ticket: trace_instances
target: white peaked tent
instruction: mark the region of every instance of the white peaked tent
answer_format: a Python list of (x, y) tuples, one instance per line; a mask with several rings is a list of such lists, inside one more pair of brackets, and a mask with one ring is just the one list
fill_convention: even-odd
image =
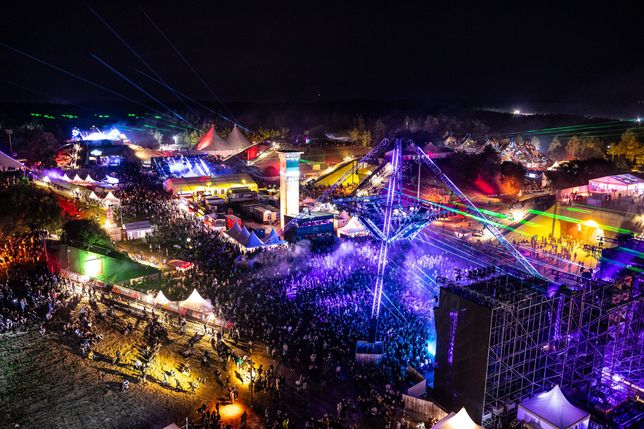
[(543, 429), (587, 429), (589, 426), (590, 414), (574, 406), (565, 397), (557, 384), (553, 389), (536, 396), (521, 403), (518, 407), (517, 418), (528, 423), (536, 423)]
[(457, 413), (452, 412), (433, 426), (432, 425), (432, 429), (482, 429), (482, 427), (476, 424), (470, 417), (465, 408), (461, 408), (461, 410)]
[(97, 195), (93, 190), (88, 197), (90, 200), (101, 201), (101, 198), (97, 196)]
[(42, 181), (46, 183), (50, 183), (51, 181), (51, 180), (48, 176), (44, 176), (42, 179)]
[(170, 302), (165, 296), (162, 291), (159, 291), (159, 292), (155, 298), (154, 300), (154, 304), (163, 305), (165, 305)]
[(63, 180), (67, 182), (71, 182), (71, 180), (66, 173), (60, 178)]
[(338, 229), (338, 235), (344, 235), (350, 237), (360, 236), (363, 235), (367, 235), (368, 233), (366, 229), (359, 220), (357, 216), (353, 216), (347, 223), (344, 227)]
[(102, 203), (106, 206), (114, 205), (116, 206), (120, 205), (120, 199), (119, 199), (115, 196), (113, 194), (110, 190), (104, 198), (103, 197)]
[(72, 180), (72, 182), (83, 182), (83, 180), (77, 173)]
[(85, 182), (90, 183), (96, 183), (96, 180), (95, 180), (88, 174), (86, 178), (85, 177)]
[(193, 291), (189, 297), (185, 300), (180, 303), (181, 306), (194, 310), (204, 312), (212, 311), (212, 305), (210, 301), (205, 299), (200, 295), (196, 289), (193, 289)]
[(243, 134), (235, 124), (233, 129), (228, 136), (226, 140), (227, 145), (226, 149), (232, 152), (240, 152), (245, 149), (253, 145)]
[(1, 151), (0, 152), (0, 171), (4, 171), (19, 170), (23, 168), (23, 164), (19, 162), (10, 156)]

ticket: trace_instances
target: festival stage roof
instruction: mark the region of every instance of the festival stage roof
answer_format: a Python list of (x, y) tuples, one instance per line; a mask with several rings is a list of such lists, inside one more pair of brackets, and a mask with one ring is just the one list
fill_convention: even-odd
[(4, 171), (19, 170), (23, 168), (23, 164), (1, 151), (0, 152), (0, 171)]

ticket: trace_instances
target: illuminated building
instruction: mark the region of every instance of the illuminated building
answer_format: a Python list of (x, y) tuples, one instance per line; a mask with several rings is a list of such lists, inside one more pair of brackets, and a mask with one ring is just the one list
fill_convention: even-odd
[(299, 182), (300, 178), (299, 161), (303, 152), (295, 151), (285, 150), (279, 152), (280, 166), (280, 217), (281, 227), (283, 228), (285, 224), (285, 216), (296, 217), (299, 213)]
[(164, 181), (163, 186), (166, 191), (171, 192), (175, 195), (191, 195), (201, 193), (211, 195), (226, 195), (233, 191), (246, 191), (255, 194), (258, 190), (258, 185), (246, 174), (226, 174), (212, 177), (207, 176), (176, 178), (171, 178)]

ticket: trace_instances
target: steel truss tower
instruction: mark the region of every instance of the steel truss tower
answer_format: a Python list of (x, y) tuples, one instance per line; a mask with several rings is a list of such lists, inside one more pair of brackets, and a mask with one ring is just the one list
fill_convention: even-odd
[[(388, 183), (385, 195), (368, 195), (364, 196), (354, 195), (350, 198), (333, 198), (335, 190), (347, 180), (355, 171), (349, 170), (317, 199), (316, 203), (332, 201), (339, 207), (351, 213), (359, 215), (365, 226), (373, 237), (381, 241), (379, 251), (377, 272), (374, 284), (370, 329), (370, 342), (375, 341), (382, 297), (384, 278), (387, 262), (388, 247), (391, 242), (402, 239), (414, 239), (421, 230), (435, 219), (446, 216), (446, 212), (428, 202), (422, 203), (418, 198), (405, 196), (402, 189), (403, 149), (409, 148), (414, 158), (426, 166), (468, 209), (471, 213), (484, 220), (484, 225), (503, 246), (520, 264), (526, 272), (535, 277), (542, 277), (530, 263), (496, 228), (489, 220), (471, 201), (412, 140), (397, 138), (392, 140), (384, 139), (360, 160), (355, 165), (355, 170), (361, 166), (375, 163), (386, 149), (392, 148)], [(299, 214), (283, 227), (282, 234), (297, 223), (304, 213)], [(373, 173), (384, 175), (382, 166)]]

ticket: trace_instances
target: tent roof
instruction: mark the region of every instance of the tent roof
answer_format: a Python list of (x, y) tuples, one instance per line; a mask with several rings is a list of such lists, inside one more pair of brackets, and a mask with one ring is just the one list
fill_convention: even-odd
[(640, 178), (634, 175), (630, 174), (622, 174), (618, 175), (606, 176), (590, 180), (589, 183), (600, 183), (618, 185), (626, 186), (636, 184), (644, 183), (644, 179), (640, 179)]
[(239, 235), (241, 231), (241, 227), (240, 227), (238, 222), (234, 222), (234, 225), (230, 229), (226, 231), (226, 234), (230, 236), (232, 238), (236, 239), (238, 235)]
[(218, 134), (213, 125), (204, 136), (200, 140), (195, 148), (196, 150), (207, 151), (219, 151), (226, 150), (226, 141)]
[(93, 183), (97, 181), (95, 180), (88, 174), (85, 180), (86, 182)]
[(268, 241), (269, 240), (276, 235), (276, 233), (274, 229), (275, 228), (271, 228), (271, 230), (268, 236), (267, 236), (265, 241)]
[(23, 164), (19, 162), (10, 156), (1, 151), (0, 152), (0, 169), (19, 169), (23, 168)]
[(243, 226), (243, 227), (240, 232), (237, 236), (236, 238), (242, 245), (246, 246), (246, 244), (250, 236), (250, 234), (246, 226)]
[(254, 231), (252, 232), (251, 232), (247, 242), (245, 245), (246, 248), (252, 248), (259, 247), (263, 245), (262, 241), (258, 238)]
[(193, 289), (193, 291), (189, 297), (185, 300), (181, 302), (181, 306), (182, 305), (197, 309), (201, 309), (204, 307), (210, 308), (211, 306), (210, 302), (206, 300), (200, 295), (196, 289)]
[(60, 178), (65, 181), (70, 182), (71, 180), (67, 174), (66, 173)]
[(365, 228), (360, 221), (357, 216), (353, 216), (347, 223), (345, 226), (338, 229), (338, 232), (345, 234), (358, 234), (367, 232)]
[(83, 182), (83, 180), (77, 173), (72, 180), (74, 182)]
[(565, 397), (557, 384), (554, 388), (547, 392), (542, 393), (521, 403), (520, 407), (538, 416), (558, 428), (568, 428), (588, 417), (588, 413), (574, 406)]
[(120, 201), (110, 190), (105, 197), (104, 196), (103, 201)]
[(281, 240), (279, 235), (272, 230), (271, 233), (268, 238), (264, 241), (264, 245), (280, 245), (286, 243), (282, 240)]
[(97, 200), (101, 200), (101, 198), (97, 196), (97, 194), (93, 191), (92, 191), (89, 196), (88, 198), (91, 199)]
[(461, 408), (461, 410), (457, 413), (451, 413), (432, 427), (432, 429), (482, 429), (482, 427), (476, 424), (470, 417), (465, 408)]
[(162, 291), (159, 291), (157, 295), (154, 300), (154, 303), (164, 305), (171, 301), (170, 300), (166, 298)]
[(252, 145), (252, 144), (243, 134), (235, 124), (233, 129), (229, 135), (226, 140), (228, 150), (241, 151)]

